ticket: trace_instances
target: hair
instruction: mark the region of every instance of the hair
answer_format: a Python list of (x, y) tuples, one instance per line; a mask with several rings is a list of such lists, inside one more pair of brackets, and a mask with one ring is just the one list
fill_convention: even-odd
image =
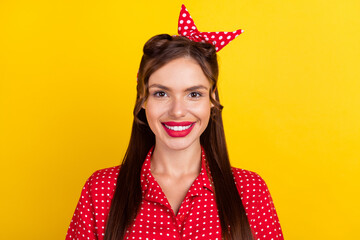
[[(155, 71), (171, 61), (183, 57), (190, 57), (198, 63), (211, 84), (209, 95), (210, 99), (214, 106), (211, 110), (211, 115), (207, 127), (200, 137), (200, 142), (205, 152), (213, 180), (215, 195), (220, 221), (223, 239), (232, 240), (253, 240), (253, 235), (244, 208), (234, 181), (228, 155), (221, 113), (223, 108), (219, 101), (217, 86), (218, 74), (218, 65), (215, 47), (211, 44), (202, 42), (195, 42), (181, 36), (171, 36), (167, 34), (161, 34), (153, 37), (146, 42), (143, 49), (143, 53), (138, 74), (137, 95), (133, 113), (134, 117), (130, 141), (121, 166), (107, 221), (104, 240), (116, 240), (123, 239), (126, 232), (136, 218), (142, 199), (142, 193), (140, 179), (142, 165), (150, 148), (155, 145), (155, 137), (148, 124), (145, 113), (142, 107), (148, 96), (148, 84), (149, 78)], [(215, 100), (211, 95), (215, 91)]]

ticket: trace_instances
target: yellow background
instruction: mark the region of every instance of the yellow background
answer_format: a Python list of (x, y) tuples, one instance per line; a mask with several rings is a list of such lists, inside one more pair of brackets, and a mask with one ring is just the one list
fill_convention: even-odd
[(360, 141), (360, 58), (360, 0), (339, 1), (311, 0), (282, 1), (278, 0), (186, 1), (73, 1), (10, 1), (2, 0), (0, 4), (0, 152), (1, 163), (0, 188), (0, 239), (64, 239), (71, 218), (85, 180), (97, 169), (119, 165), (129, 140), (133, 107), (135, 100), (136, 75), (143, 45), (151, 36), (161, 33), (176, 34), (178, 16), (181, 4), (185, 3), (200, 31), (230, 31), (241, 28), (246, 31), (219, 52), (220, 72), (219, 90), (224, 110), (224, 122), (232, 165), (259, 173), (267, 183), (275, 203), (285, 237), (289, 240), (318, 239), (336, 240), (341, 239), (360, 239), (359, 225)]

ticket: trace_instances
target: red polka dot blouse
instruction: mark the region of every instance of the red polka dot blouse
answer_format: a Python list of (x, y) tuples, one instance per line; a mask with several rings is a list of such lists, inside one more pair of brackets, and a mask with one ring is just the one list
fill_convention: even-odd
[[(151, 148), (143, 164), (141, 172), (141, 185), (143, 197), (139, 211), (131, 227), (127, 231), (124, 239), (163, 240), (174, 240), (182, 239), (187, 240), (196, 239), (203, 240), (221, 240), (221, 228), (212, 186), (206, 170), (206, 160), (203, 148), (200, 174), (193, 183), (183, 201), (177, 214), (175, 215), (163, 191), (150, 171), (150, 159), (152, 152)], [(104, 236), (106, 221), (108, 215), (113, 194), (115, 190), (119, 166), (96, 171), (86, 182), (73, 216), (65, 240), (102, 240)], [(236, 168), (232, 168), (234, 179), (243, 204), (252, 230), (256, 240), (283, 240), (282, 232), (276, 211), (266, 183), (259, 175), (253, 172)]]

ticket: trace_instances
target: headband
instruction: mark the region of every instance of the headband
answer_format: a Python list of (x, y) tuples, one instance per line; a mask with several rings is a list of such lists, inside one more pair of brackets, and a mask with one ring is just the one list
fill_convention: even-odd
[(182, 4), (181, 10), (178, 22), (178, 32), (180, 36), (183, 36), (195, 42), (207, 42), (215, 46), (216, 52), (220, 51), (221, 49), (243, 32), (243, 30), (241, 29), (231, 32), (202, 32), (198, 31), (190, 14), (186, 8), (184, 4)]
[(220, 51), (220, 50), (234, 39), (244, 31), (241, 28), (232, 32), (202, 32), (198, 31), (196, 26), (190, 14), (186, 8), (184, 4), (182, 4), (178, 22), (178, 32), (180, 36), (183, 36), (195, 42), (206, 42), (211, 44), (215, 46), (216, 52)]

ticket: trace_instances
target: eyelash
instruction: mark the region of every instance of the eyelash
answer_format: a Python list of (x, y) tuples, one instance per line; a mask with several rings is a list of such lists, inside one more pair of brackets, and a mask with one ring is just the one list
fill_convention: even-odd
[(161, 97), (165, 97), (163, 96), (159, 96), (159, 94), (167, 94), (165, 92), (161, 91), (157, 91), (153, 93), (153, 96), (161, 98)]
[[(161, 98), (166, 96), (160, 96), (160, 94), (165, 94), (165, 95), (167, 94), (163, 91), (157, 91), (153, 93), (153, 96)], [(196, 94), (196, 96), (190, 98), (199, 98), (203, 96), (203, 94), (199, 92), (193, 92), (189, 93), (190, 97), (192, 94)]]
[(202, 97), (202, 93), (198, 92), (192, 92), (188, 95), (196, 94), (197, 96), (193, 98), (197, 98)]

